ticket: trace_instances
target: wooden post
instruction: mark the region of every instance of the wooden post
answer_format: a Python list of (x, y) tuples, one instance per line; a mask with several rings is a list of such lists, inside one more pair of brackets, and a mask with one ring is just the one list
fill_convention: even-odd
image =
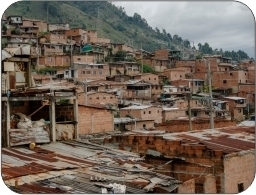
[(74, 99), (73, 104), (74, 120), (76, 121), (76, 124), (74, 126), (74, 132), (75, 130), (74, 135), (74, 139), (79, 139), (78, 134), (78, 99), (76, 99), (78, 98)]
[(31, 87), (32, 85), (32, 79), (31, 66), (31, 62), (28, 62), (27, 65), (27, 69), (28, 75), (27, 73), (28, 83), (28, 87)]
[(10, 131), (9, 133), (10, 127), (10, 103), (9, 99), (7, 99), (6, 104), (6, 133), (7, 131), (6, 135), (7, 143), (7, 147), (10, 147)]

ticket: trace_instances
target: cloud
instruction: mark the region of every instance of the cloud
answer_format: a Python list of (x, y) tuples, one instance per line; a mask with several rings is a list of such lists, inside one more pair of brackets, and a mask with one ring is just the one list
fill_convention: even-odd
[(163, 28), (172, 35), (176, 34), (184, 39), (193, 40), (196, 46), (199, 42), (203, 45), (206, 41), (214, 50), (216, 48), (226, 50), (233, 51), (244, 50), (250, 57), (254, 57), (255, 51), (255, 20), (252, 12), (248, 6), (242, 3), (229, 1), (230, 2), (213, 1), (209, 2), (203, 1), (202, 2), (186, 1), (179, 2), (175, 1), (153, 1), (127, 2), (121, 1), (123, 2), (113, 2), (115, 5), (124, 7), (127, 15), (132, 16), (135, 12), (141, 15), (141, 17), (146, 19), (149, 25), (154, 28), (157, 27), (161, 30)]

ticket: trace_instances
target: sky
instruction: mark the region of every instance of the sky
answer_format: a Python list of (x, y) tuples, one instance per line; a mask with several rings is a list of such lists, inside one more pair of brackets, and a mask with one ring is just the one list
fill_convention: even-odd
[(165, 29), (172, 36), (176, 34), (183, 39), (187, 39), (196, 46), (200, 43), (203, 44), (207, 42), (212, 48), (213, 50), (222, 48), (223, 51), (236, 51), (241, 50), (247, 53), (251, 57), (255, 58), (255, 20), (254, 15), (256, 14), (256, 10), (250, 11), (256, 5), (244, 0), (243, 3), (232, 1), (194, 1), (191, 2), (187, 1), (112, 1), (112, 4), (123, 7), (128, 16), (133, 16), (134, 13), (138, 13), (141, 17), (146, 19), (148, 24), (155, 29), (156, 26), (162, 33), (162, 29)]

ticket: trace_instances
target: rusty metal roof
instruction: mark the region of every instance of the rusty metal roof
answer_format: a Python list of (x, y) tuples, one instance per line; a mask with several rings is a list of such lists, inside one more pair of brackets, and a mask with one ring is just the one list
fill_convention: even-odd
[[(2, 176), (5, 183), (14, 191), (20, 193), (100, 193), (102, 184), (107, 185), (114, 183), (125, 184), (127, 193), (143, 193), (146, 191), (141, 188), (140, 183), (136, 179), (141, 178), (150, 182), (150, 178), (155, 178), (155, 180), (163, 181), (164, 184), (168, 183), (167, 189), (172, 190), (173, 185), (181, 182), (171, 177), (162, 175), (150, 170), (152, 166), (140, 161), (144, 160), (138, 154), (126, 151), (111, 148), (101, 145), (94, 144), (87, 141), (68, 141), (46, 144), (36, 147), (33, 151), (25, 147), (2, 148)], [(139, 174), (143, 171), (143, 175)], [(161, 186), (162, 184), (156, 184)]]

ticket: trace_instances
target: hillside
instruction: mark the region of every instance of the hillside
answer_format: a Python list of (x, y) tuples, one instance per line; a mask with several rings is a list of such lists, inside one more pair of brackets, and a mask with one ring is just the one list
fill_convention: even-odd
[(125, 43), (132, 46), (137, 49), (142, 48), (150, 52), (160, 48), (179, 49), (184, 49), (190, 54), (189, 58), (196, 58), (196, 53), (209, 54), (222, 54), (227, 57), (233, 57), (233, 60), (244, 59), (249, 58), (247, 54), (242, 51), (234, 52), (229, 52), (214, 50), (210, 47), (208, 43), (200, 44), (199, 51), (192, 47), (189, 41), (183, 39), (177, 35), (171, 35), (171, 32), (166, 32), (163, 28), (162, 32), (157, 28), (153, 29), (142, 16), (136, 13), (131, 17), (127, 15), (122, 7), (118, 7), (106, 1), (94, 1), (96, 2), (88, 1), (60, 1), (56, 2), (42, 1), (20, 1), (11, 5), (5, 12), (5, 16), (14, 15), (20, 15), (24, 17), (47, 21), (50, 23), (69, 23), (71, 28), (78, 27), (88, 30), (89, 29), (96, 29), (100, 37), (110, 38), (112, 42), (119, 43)]

